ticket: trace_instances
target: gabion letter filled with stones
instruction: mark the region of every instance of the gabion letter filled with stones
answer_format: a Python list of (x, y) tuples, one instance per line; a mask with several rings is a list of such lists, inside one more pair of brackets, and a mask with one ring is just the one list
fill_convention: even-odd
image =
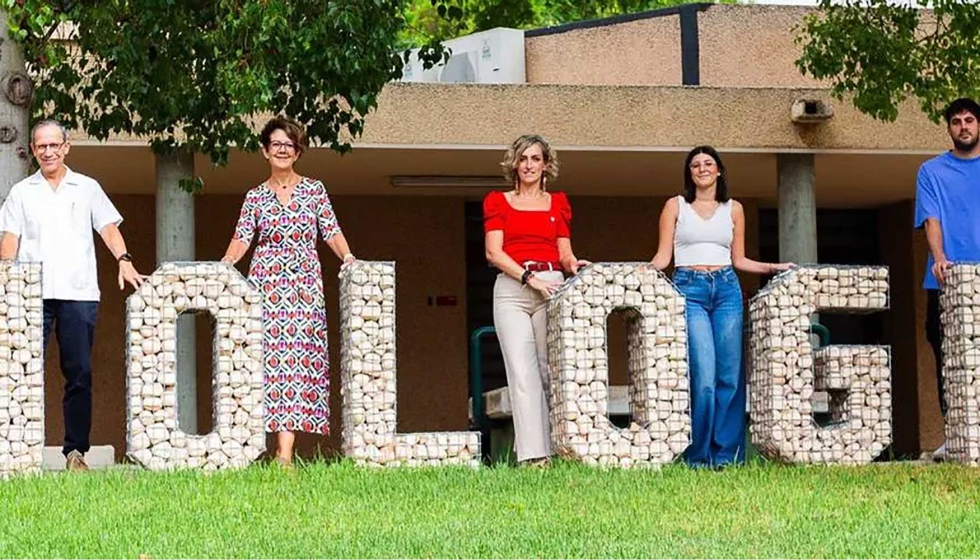
[(354, 459), (358, 465), (376, 466), (419, 466), (462, 465), (479, 466), (481, 455), (479, 432), (397, 433), (395, 321), (395, 267), (393, 262), (356, 261), (340, 273), (341, 350), (342, 432), (342, 448), (345, 455)]
[(0, 353), (0, 479), (15, 473), (32, 473), (41, 471), (42, 453), (44, 442), (44, 386), (43, 343), (42, 339), (43, 317), (41, 283), (41, 265), (37, 263), (0, 263)]
[(948, 410), (946, 417), (946, 445), (947, 459), (974, 466), (980, 465), (980, 398), (978, 388), (980, 384), (980, 263), (952, 265), (941, 291), (941, 322), (943, 330), (943, 370)]
[[(889, 302), (888, 267), (799, 266), (778, 276), (749, 302), (749, 367), (751, 435), (753, 444), (768, 458), (786, 463), (868, 464), (891, 443), (892, 410), (890, 349), (884, 346), (862, 345), (831, 345), (814, 352), (810, 339), (811, 314), (823, 311), (853, 313), (872, 312), (887, 309)], [(811, 401), (814, 391), (825, 391), (829, 394), (830, 425), (818, 426), (813, 418)]]
[[(165, 263), (153, 273), (127, 301), (127, 404), (128, 416), (127, 439), (128, 456), (148, 469), (201, 468), (207, 470), (245, 467), (265, 450), (262, 336), (262, 295), (232, 266), (220, 263)], [(215, 325), (212, 374), (213, 410), (213, 431), (206, 435), (188, 435), (177, 426), (176, 347), (177, 316), (186, 312), (206, 312), (212, 316)]]
[[(625, 467), (654, 466), (671, 462), (690, 444), (688, 361), (684, 298), (664, 275), (645, 263), (598, 263), (585, 268), (565, 284), (548, 304), (548, 335), (552, 440), (556, 453), (593, 465)], [(632, 422), (626, 430), (612, 425), (607, 415), (608, 391), (608, 351), (606, 335), (607, 317), (617, 309), (627, 313), (629, 392)]]

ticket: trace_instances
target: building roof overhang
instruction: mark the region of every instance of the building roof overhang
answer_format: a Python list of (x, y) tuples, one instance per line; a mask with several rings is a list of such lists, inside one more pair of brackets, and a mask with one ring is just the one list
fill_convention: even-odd
[[(931, 123), (912, 103), (902, 107), (901, 117), (894, 123), (878, 122), (856, 111), (848, 102), (834, 100), (824, 89), (599, 86), (390, 84), (382, 93), (377, 111), (369, 116), (364, 135), (355, 142), (353, 153), (341, 156), (322, 148), (306, 153), (298, 166), (304, 173), (325, 178), (335, 193), (377, 195), (483, 196), (488, 178), (498, 175), (503, 149), (520, 134), (543, 133), (561, 153), (562, 169), (560, 187), (574, 194), (613, 196), (667, 196), (678, 192), (683, 156), (693, 145), (712, 144), (724, 154), (736, 195), (774, 201), (776, 153), (816, 153), (817, 197), (821, 205), (860, 206), (897, 201), (914, 197), (915, 170), (921, 162), (949, 146), (944, 127)], [(141, 139), (116, 136), (99, 143), (76, 134), (72, 161), (104, 182), (109, 192), (141, 194), (153, 193), (153, 159)], [(195, 164), (210, 193), (242, 193), (268, 173), (260, 155), (233, 151), (229, 167), (214, 170), (200, 157)], [(824, 123), (807, 125), (793, 124), (790, 111), (794, 101), (801, 98), (816, 99), (832, 104), (835, 115)], [(413, 184), (412, 177), (472, 177), (453, 187), (448, 179), (431, 186)]]

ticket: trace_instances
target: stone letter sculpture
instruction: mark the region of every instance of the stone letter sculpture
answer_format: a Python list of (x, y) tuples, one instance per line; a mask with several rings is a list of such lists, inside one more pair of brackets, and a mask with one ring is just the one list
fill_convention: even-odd
[[(150, 471), (180, 468), (201, 468), (205, 470), (246, 467), (265, 450), (262, 338), (262, 295), (232, 266), (220, 263), (166, 263), (160, 266), (127, 301), (127, 455)], [(176, 325), (179, 314), (193, 311), (208, 312), (215, 322), (212, 375), (213, 409), (213, 431), (205, 435), (188, 435), (177, 426), (176, 355)]]
[(342, 393), (342, 448), (345, 455), (354, 459), (357, 464), (376, 467), (461, 465), (478, 466), (481, 459), (479, 432), (445, 432), (398, 434), (396, 404), (395, 303), (395, 267), (393, 262), (355, 261), (340, 274), (341, 389)]
[(44, 410), (43, 317), (41, 283), (41, 266), (37, 263), (0, 263), (0, 359), (0, 478), (5, 478), (12, 474), (40, 472), (44, 442)]
[(941, 320), (944, 338), (943, 349), (943, 369), (948, 409), (946, 416), (946, 440), (947, 456), (949, 460), (973, 466), (980, 466), (980, 404), (978, 394), (980, 383), (980, 263), (952, 265), (941, 293)]
[[(690, 426), (685, 299), (664, 275), (645, 263), (597, 263), (582, 270), (565, 284), (551, 300), (548, 309), (548, 335), (552, 442), (558, 454), (592, 465), (631, 467), (649, 467), (671, 462), (690, 444)], [(628, 365), (630, 406), (633, 421), (627, 430), (612, 426), (607, 415), (608, 391), (607, 317), (616, 310), (624, 310), (628, 317)]]
[[(776, 277), (751, 300), (749, 306), (749, 373), (752, 441), (767, 458), (788, 463), (869, 464), (891, 441), (891, 386), (890, 351), (888, 347), (868, 345), (832, 345), (813, 352), (810, 341), (811, 314), (821, 311), (834, 311), (852, 313), (881, 311), (888, 308), (888, 269), (884, 267), (814, 266), (797, 267)], [(818, 427), (813, 419), (811, 399), (815, 390), (829, 392), (831, 426)]]

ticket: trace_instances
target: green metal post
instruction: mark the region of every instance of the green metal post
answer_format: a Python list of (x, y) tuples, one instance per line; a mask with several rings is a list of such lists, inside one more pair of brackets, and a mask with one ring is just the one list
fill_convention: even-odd
[(488, 429), (483, 400), (483, 374), (482, 370), (483, 336), (495, 335), (495, 328), (491, 326), (484, 326), (476, 329), (472, 332), (470, 339), (470, 394), (472, 401), (473, 417), (475, 425), (482, 431)]

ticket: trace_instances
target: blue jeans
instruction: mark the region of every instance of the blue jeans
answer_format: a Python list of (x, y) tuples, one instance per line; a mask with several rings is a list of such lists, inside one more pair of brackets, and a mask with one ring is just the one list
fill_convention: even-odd
[(691, 444), (685, 453), (685, 461), (691, 466), (717, 466), (744, 461), (744, 443), (746, 395), (742, 353), (743, 299), (738, 279), (731, 266), (712, 272), (701, 272), (683, 268), (677, 269), (674, 274), (674, 282), (686, 298), (686, 312), (691, 386), (692, 428)]

